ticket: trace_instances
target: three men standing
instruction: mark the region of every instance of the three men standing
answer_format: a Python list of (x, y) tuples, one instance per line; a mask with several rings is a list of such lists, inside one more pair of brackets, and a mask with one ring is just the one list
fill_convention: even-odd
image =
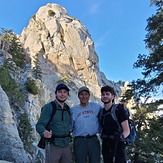
[[(56, 88), (55, 94), (56, 98), (53, 102), (55, 102), (56, 108), (56, 112), (54, 115), (49, 127), (52, 130), (48, 131), (46, 128), (51, 116), (53, 107), (50, 102), (44, 106), (39, 119), (36, 125), (36, 129), (38, 133), (46, 138), (50, 138), (51, 143), (49, 143), (50, 147), (50, 154), (48, 150), (48, 145), (46, 145), (46, 163), (71, 163), (72, 155), (71, 150), (69, 144), (69, 133), (71, 127), (74, 138), (74, 142), (73, 146), (75, 159), (75, 163), (100, 163), (100, 143), (97, 137), (101, 127), (102, 148), (102, 152), (104, 163), (113, 163), (115, 160), (115, 163), (126, 163), (126, 157), (125, 144), (123, 140), (129, 135), (129, 130), (128, 121), (124, 110), (123, 105), (118, 105), (115, 111), (117, 118), (122, 127), (123, 131), (122, 132), (118, 131), (118, 127), (116, 122), (110, 114), (113, 108), (114, 100), (115, 96), (115, 92), (113, 88), (109, 86), (105, 86), (101, 88), (101, 100), (104, 104), (104, 109), (98, 104), (93, 102), (89, 102), (90, 96), (90, 90), (86, 87), (81, 87), (78, 92), (78, 97), (80, 101), (79, 105), (73, 106), (70, 110), (70, 115), (67, 109), (69, 108), (65, 102), (69, 94), (69, 88), (64, 84), (59, 84)], [(99, 119), (99, 111), (106, 115)]]

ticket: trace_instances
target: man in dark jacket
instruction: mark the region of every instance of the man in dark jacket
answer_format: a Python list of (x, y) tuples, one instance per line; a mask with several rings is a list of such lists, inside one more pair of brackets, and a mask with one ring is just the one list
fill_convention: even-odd
[(47, 143), (45, 147), (45, 163), (71, 163), (72, 153), (71, 155), (71, 150), (69, 144), (69, 142), (70, 120), (69, 108), (68, 105), (64, 102), (67, 100), (69, 93), (69, 88), (64, 84), (59, 84), (56, 88), (55, 94), (56, 98), (53, 102), (55, 103), (56, 109), (55, 113), (49, 125), (50, 130), (48, 131), (46, 127), (48, 123), (51, 118), (52, 113), (52, 109), (54, 109), (51, 104), (52, 103), (48, 103), (44, 105), (39, 119), (36, 125), (36, 129), (38, 133), (39, 133), (41, 137), (43, 135), (46, 139), (47, 137)]

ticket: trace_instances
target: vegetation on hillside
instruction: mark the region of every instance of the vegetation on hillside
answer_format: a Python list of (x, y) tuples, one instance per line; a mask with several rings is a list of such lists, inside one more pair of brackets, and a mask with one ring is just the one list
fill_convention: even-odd
[[(25, 94), (24, 86), (23, 83), (19, 83), (15, 81), (14, 77), (20, 74), (17, 74), (17, 70), (19, 70), (23, 69), (26, 63), (25, 58), (25, 53), (23, 48), (17, 36), (10, 30), (1, 29), (0, 32), (0, 48), (1, 56), (3, 56), (3, 62), (0, 66), (0, 85), (6, 93), (9, 98), (9, 102), (11, 107), (13, 110), (14, 117), (20, 117), (20, 119), (15, 119), (17, 122), (19, 134), (21, 139), (24, 144), (24, 148), (29, 152), (30, 152), (30, 147), (33, 141), (32, 132), (32, 128), (30, 122), (30, 120), (27, 114), (24, 110)], [(28, 84), (28, 88), (30, 88), (30, 91), (35, 94), (39, 90), (36, 90), (34, 83), (31, 83), (32, 87)], [(34, 90), (31, 89), (34, 88)], [(28, 82), (29, 84), (29, 79)], [(23, 111), (24, 113), (21, 112)]]
[(6, 30), (2, 28), (1, 27), (0, 34), (0, 48), (3, 53), (5, 58), (9, 59), (7, 55), (11, 55), (12, 56), (11, 60), (13, 60), (18, 67), (22, 68), (24, 67), (26, 63), (25, 58), (25, 53), (23, 48), (20, 42), (20, 41), (16, 35), (17, 34), (14, 34), (12, 30)]
[(15, 80), (11, 77), (10, 73), (11, 67), (13, 71), (13, 67), (14, 67), (12, 62), (5, 61), (3, 65), (0, 68), (0, 76), (1, 76), (0, 80), (0, 84), (3, 89), (6, 93), (10, 100), (10, 104), (12, 105), (13, 103), (13, 105), (17, 103), (17, 105), (22, 106), (24, 104), (25, 98), (24, 94), (21, 89), (21, 85), (15, 82)]
[(30, 121), (30, 120), (28, 115), (25, 111), (21, 116), (19, 120), (18, 130), (19, 132), (20, 137), (24, 145), (25, 150), (30, 153), (31, 153), (32, 149), (31, 151), (31, 144), (32, 144), (34, 140), (33, 133), (33, 129), (31, 124)]
[(163, 115), (160, 115), (163, 110), (163, 98), (158, 96), (159, 92), (163, 93), (163, 50), (163, 1), (158, 0), (154, 3), (157, 8), (156, 14), (151, 17), (147, 19), (147, 25), (146, 29), (148, 33), (146, 35), (145, 41), (147, 49), (149, 50), (149, 54), (139, 54), (137, 60), (134, 64), (134, 68), (142, 68), (143, 79), (138, 79), (132, 82), (130, 86), (131, 89), (127, 91), (123, 96), (123, 102), (127, 102), (130, 99), (134, 97), (136, 104), (132, 109), (135, 109), (134, 119), (138, 132), (138, 136), (135, 142), (135, 145), (131, 147), (128, 147), (129, 156), (132, 163), (159, 163), (163, 162), (163, 139), (162, 135), (163, 131)]
[(26, 83), (26, 88), (28, 92), (34, 95), (37, 95), (39, 90), (38, 89), (38, 88), (35, 83), (35, 81), (29, 78), (28, 79)]
[(33, 75), (36, 79), (40, 79), (41, 81), (42, 75), (41, 64), (38, 57), (38, 53), (34, 58), (34, 66), (32, 70), (33, 74)]

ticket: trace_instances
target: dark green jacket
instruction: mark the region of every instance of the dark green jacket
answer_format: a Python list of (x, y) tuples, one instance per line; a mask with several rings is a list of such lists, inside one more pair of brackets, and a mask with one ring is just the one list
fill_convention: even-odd
[[(63, 110), (59, 104), (58, 104), (56, 100), (54, 101), (56, 104), (56, 109), (57, 109), (54, 115), (52, 120), (49, 125), (50, 131), (51, 129), (54, 136), (53, 143), (57, 146), (64, 147), (69, 145), (69, 137), (61, 137), (64, 136), (69, 135), (70, 129), (70, 115), (68, 111), (66, 111), (67, 107), (65, 106), (67, 105), (66, 103), (64, 107)], [(36, 125), (36, 131), (42, 136), (44, 131), (46, 130), (46, 126), (49, 121), (51, 117), (52, 111), (52, 107), (51, 103), (47, 103), (43, 108), (39, 119)], [(56, 138), (55, 136), (56, 134)]]

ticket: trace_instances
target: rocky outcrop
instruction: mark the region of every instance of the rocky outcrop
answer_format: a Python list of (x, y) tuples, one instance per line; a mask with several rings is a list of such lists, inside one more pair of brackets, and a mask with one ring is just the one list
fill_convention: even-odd
[(100, 90), (101, 86), (106, 84), (110, 85), (114, 87), (119, 96), (121, 92), (120, 86), (123, 84), (116, 83), (105, 78), (105, 74), (100, 71), (99, 67), (99, 63), (98, 56), (95, 51), (94, 47), (94, 43), (88, 31), (84, 25), (78, 20), (69, 16), (65, 8), (59, 5), (50, 3), (45, 6), (39, 8), (38, 12), (30, 19), (28, 26), (24, 28), (20, 36), (20, 39), (26, 51), (27, 57), (31, 64), (31, 69), (27, 76), (32, 78), (32, 70), (35, 66), (34, 62), (37, 57), (43, 74), (41, 80), (35, 80), (39, 89), (39, 94), (35, 96), (28, 94), (28, 100), (26, 103), (26, 107), (30, 114), (32, 123), (34, 125), (40, 113), (41, 107), (48, 101), (54, 99), (54, 95), (55, 89), (56, 84), (62, 80), (67, 83), (70, 88), (70, 94), (68, 102), (71, 105), (78, 102), (77, 94), (78, 88), (85, 85), (89, 88), (92, 93), (91, 100), (101, 103), (100, 96)]
[(12, 111), (9, 104), (9, 100), (6, 94), (2, 89), (0, 85), (0, 87), (0, 126), (0, 159), (3, 160), (19, 163), (24, 162), (24, 163), (28, 163), (29, 161), (29, 159), (27, 155), (24, 150), (22, 141), (21, 140), (18, 133), (17, 127), (15, 123), (13, 118)]
[[(25, 48), (27, 53), (27, 57), (30, 58), (33, 68), (35, 58), (38, 57), (41, 64), (42, 69), (44, 76), (42, 81), (46, 84), (48, 80), (49, 82), (48, 76), (54, 76), (55, 74), (60, 78), (66, 76), (75, 83), (78, 88), (81, 85), (87, 85), (95, 96), (98, 97), (100, 96), (100, 86), (106, 84), (110, 84), (114, 86), (118, 94), (120, 93), (119, 86), (113, 84), (106, 79), (105, 75), (100, 72), (99, 67), (99, 63), (98, 56), (95, 51), (94, 47), (94, 43), (88, 31), (84, 25), (77, 19), (70, 17), (67, 12), (66, 9), (59, 5), (50, 3), (45, 6), (41, 7), (35, 15), (31, 18), (27, 27), (23, 29), (20, 39)], [(54, 84), (59, 79), (55, 78), (50, 80)], [(59, 72), (59, 74), (56, 73)]]

